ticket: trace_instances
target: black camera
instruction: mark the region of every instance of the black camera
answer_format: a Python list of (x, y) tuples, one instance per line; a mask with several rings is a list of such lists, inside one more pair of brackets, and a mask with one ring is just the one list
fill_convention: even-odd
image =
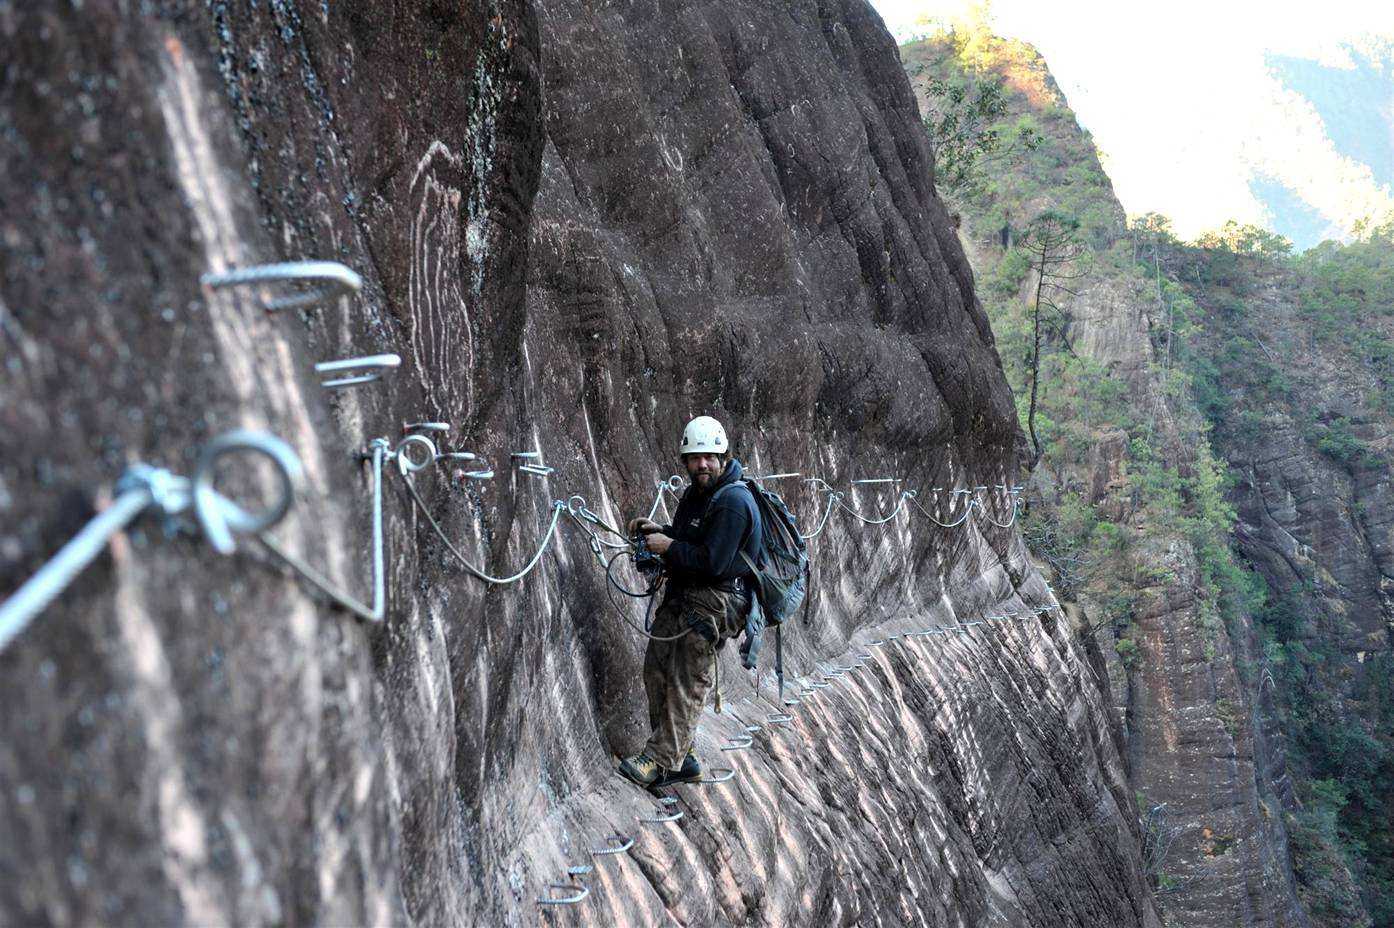
[(634, 548), (633, 558), (635, 567), (640, 573), (651, 581), (661, 574), (664, 566), (661, 557), (650, 549), (647, 543), (647, 536), (642, 533), (637, 533), (632, 540)]

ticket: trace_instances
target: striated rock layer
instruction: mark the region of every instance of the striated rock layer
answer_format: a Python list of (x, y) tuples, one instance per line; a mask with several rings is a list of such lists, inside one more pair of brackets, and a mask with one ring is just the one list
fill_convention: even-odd
[[(448, 448), (472, 451), (498, 471), (491, 483), (420, 474), (426, 504), (475, 563), (505, 575), (532, 556), (554, 500), (579, 492), (607, 520), (648, 510), (682, 422), (696, 410), (722, 416), (749, 465), (847, 479), (896, 475), (922, 489), (1012, 482), (1020, 433), (970, 272), (935, 189), (917, 110), (891, 38), (862, 0), (781, 4), (176, 4), (139, 12), (102, 7), (0, 10), (5, 71), (0, 76), (0, 328), (7, 343), (0, 425), (0, 590), (11, 591), (107, 500), (113, 479), (134, 459), (189, 473), (202, 443), (231, 427), (270, 430), (292, 443), (306, 467), (306, 487), (276, 537), (361, 597), (370, 569), (367, 441), (426, 418), (452, 422)], [(725, 711), (705, 720), (698, 753), (738, 772), (728, 783), (679, 789), (676, 824), (640, 824), (655, 802), (611, 774), (612, 754), (634, 750), (643, 737), (639, 639), (607, 604), (601, 571), (571, 524), (521, 584), (491, 587), (465, 574), (418, 516), (391, 467), (386, 483), (387, 621), (366, 626), (325, 605), (250, 549), (222, 558), (192, 532), (175, 536), (148, 520), (117, 541), (0, 659), (0, 920), (24, 924), (529, 924), (544, 918), (534, 899), (616, 834), (636, 839), (629, 853), (595, 859), (589, 898), (556, 920), (611, 924), (1156, 925), (1101, 675), (1051, 616), (889, 642), (774, 726), (769, 672), (758, 695), (729, 652), (722, 660)], [(880, 526), (837, 512), (816, 542), (814, 606), (785, 642), (791, 675), (806, 681), (888, 634), (1051, 601), (1015, 532), (975, 515), (964, 528), (938, 529), (909, 509)], [(267, 313), (256, 290), (201, 291), (203, 271), (302, 257), (341, 260), (364, 275), (362, 296), (307, 313)], [(381, 383), (329, 395), (312, 378), (313, 361), (392, 351), (403, 367)], [(556, 472), (542, 480), (513, 470), (510, 453), (538, 448)], [(873, 518), (892, 510), (895, 493), (857, 490), (845, 502)], [(789, 498), (812, 525), (823, 499), (797, 487)], [(750, 722), (762, 724), (747, 751), (717, 749)]]

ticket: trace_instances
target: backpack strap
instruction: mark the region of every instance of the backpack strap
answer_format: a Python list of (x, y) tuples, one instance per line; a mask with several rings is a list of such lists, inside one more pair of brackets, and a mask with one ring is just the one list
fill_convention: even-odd
[(704, 518), (719, 497), (728, 490), (736, 486), (745, 484), (746, 480), (742, 479), (721, 486), (716, 489), (708, 500), (704, 509)]

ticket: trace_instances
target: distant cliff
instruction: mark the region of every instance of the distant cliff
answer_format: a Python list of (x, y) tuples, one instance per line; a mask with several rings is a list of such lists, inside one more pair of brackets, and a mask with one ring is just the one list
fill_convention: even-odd
[[(919, 112), (891, 38), (863, 0), (605, 5), (576, 2), (356, 3), (29, 5), (0, 12), (0, 334), (8, 346), (0, 374), (0, 591), (9, 594), (110, 498), (113, 481), (135, 460), (191, 474), (207, 441), (234, 427), (279, 434), (301, 458), (306, 481), (277, 541), (358, 598), (371, 598), (371, 439), (396, 447), (409, 423), (448, 422), (440, 447), (476, 455), (475, 464), (419, 472), (425, 512), (414, 508), (396, 460), (387, 463), (383, 496), (385, 621), (365, 624), (330, 606), (247, 538), (235, 555), (216, 555), (200, 532), (147, 519), (120, 537), (0, 658), (0, 921), (22, 924), (535, 924), (550, 914), (583, 924), (1159, 925), (1101, 662), (1061, 618), (1010, 517), (1022, 435), (973, 275), (939, 195)], [(724, 712), (707, 714), (698, 752), (732, 779), (676, 790), (671, 810), (616, 778), (610, 765), (642, 738), (641, 641), (614, 611), (586, 537), (567, 516), (535, 570), (515, 585), (489, 585), (467, 573), (423, 518), (428, 511), (474, 566), (501, 577), (526, 564), (572, 493), (605, 521), (649, 510), (684, 420), (697, 411), (722, 416), (747, 464), (821, 477), (847, 495), (842, 508), (814, 543), (814, 605), (787, 637), (793, 706), (722, 657)], [(204, 272), (297, 258), (341, 261), (363, 276), (361, 294), (311, 311), (266, 311), (266, 288), (201, 289)], [(313, 376), (315, 362), (391, 352), (402, 365), (378, 381), (330, 393)], [(794, 482), (788, 496), (811, 531), (832, 498)], [(230, 460), (218, 486), (255, 496), (263, 481)], [(947, 501), (956, 487), (976, 502), (953, 528)], [(589, 893), (574, 906), (543, 910), (537, 899), (581, 894)], [(918, 505), (886, 485), (851, 482), (898, 477)]]
[(1390, 809), (1374, 783), (1388, 778), (1394, 731), (1382, 692), (1390, 670), (1386, 569), (1388, 472), (1389, 313), (1394, 252), (1387, 227), (1350, 246), (1327, 245), (1296, 260), (1272, 233), (1234, 225), (1192, 246), (1176, 241), (1163, 217), (1148, 216), (1128, 226), (1091, 143), (1033, 48), (978, 32), (965, 32), (901, 49), (926, 113), (943, 113), (953, 87), (1002, 87), (1007, 106), (990, 121), (1003, 144), (986, 169), (950, 195), (1023, 414), (1031, 375), (1029, 331), (1036, 278), (1027, 250), (1034, 219), (1049, 210), (1075, 219), (1082, 255), (1044, 313), (1049, 332), (1040, 371), (1045, 456), (1032, 481), (1029, 543), (1081, 608), (1078, 633), (1105, 653), (1127, 733), (1129, 770), (1150, 844), (1169, 849), (1148, 866), (1167, 920), (1184, 925), (1362, 925), (1387, 923)]

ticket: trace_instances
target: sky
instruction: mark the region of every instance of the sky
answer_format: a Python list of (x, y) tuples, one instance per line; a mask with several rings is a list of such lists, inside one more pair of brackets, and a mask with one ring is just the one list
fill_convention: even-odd
[[(1225, 0), (1174, 0), (1168, 3), (1128, 3), (1091, 1), (995, 0), (987, 13), (996, 33), (1029, 42), (1040, 51), (1083, 126), (1092, 133), (1122, 203), (1131, 216), (1154, 210), (1171, 217), (1179, 235), (1188, 239), (1233, 219), (1283, 231), (1285, 197), (1332, 237), (1343, 237), (1362, 214), (1377, 217), (1394, 210), (1389, 164), (1371, 165), (1343, 152), (1332, 139), (1311, 100), (1291, 87), (1294, 62), (1317, 73), (1366, 73), (1362, 56), (1394, 39), (1394, 2), (1341, 0), (1260, 2)], [(951, 21), (984, 5), (970, 0), (870, 0), (900, 40), (928, 31), (927, 20)], [(1366, 134), (1375, 131), (1382, 161), (1394, 147), (1394, 81), (1378, 91), (1379, 112), (1366, 121)]]

